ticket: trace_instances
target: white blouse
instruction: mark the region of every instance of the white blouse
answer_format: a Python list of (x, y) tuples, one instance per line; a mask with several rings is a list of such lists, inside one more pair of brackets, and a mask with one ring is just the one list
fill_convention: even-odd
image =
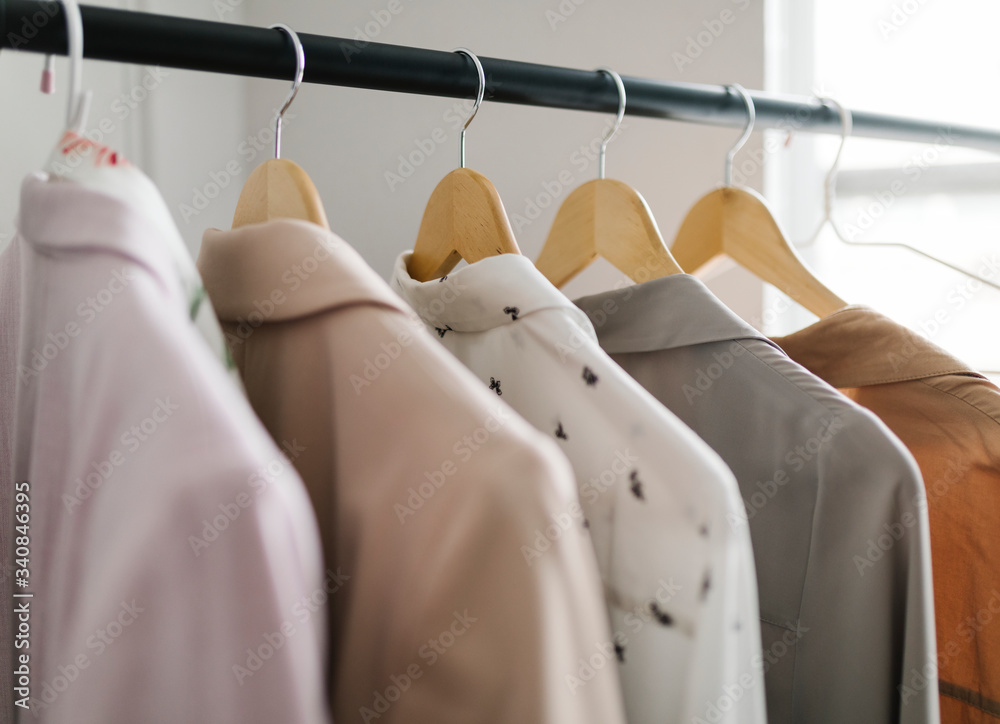
[(397, 259), (392, 284), (444, 344), (498, 395), (538, 429), (556, 439), (575, 470), (580, 501), (521, 549), (527, 566), (543, 558), (554, 537), (568, 524), (583, 526), (590, 533), (602, 575), (613, 638), (565, 675), (565, 685), (576, 691), (610, 661), (619, 667), (629, 722), (765, 722), (765, 710), (756, 581), (750, 540), (745, 526), (731, 527), (726, 517), (742, 510), (735, 478), (719, 457), (692, 431), (633, 380), (599, 347), (591, 321), (522, 256), (507, 254), (484, 259), (438, 280), (420, 283), (408, 276), (408, 252)]

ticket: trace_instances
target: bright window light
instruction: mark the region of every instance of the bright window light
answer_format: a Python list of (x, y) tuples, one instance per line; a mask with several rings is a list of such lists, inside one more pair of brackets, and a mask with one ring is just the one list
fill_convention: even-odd
[[(992, 0), (808, 0), (784, 0), (781, 31), (785, 36), (784, 62), (800, 70), (772, 75), (772, 90), (831, 95), (848, 107), (959, 124), (1000, 128), (1000, 95), (994, 87), (1000, 65), (1000, 46), (994, 38), (1000, 23), (1000, 4)], [(953, 147), (945, 132), (937, 144), (924, 145), (850, 138), (842, 160), (835, 214), (847, 236), (861, 242), (904, 242), (966, 268), (1000, 285), (1000, 156)], [(911, 327), (980, 371), (1000, 378), (1000, 292), (903, 249), (847, 246), (827, 228), (815, 243), (800, 249), (822, 280), (849, 303), (866, 304)], [(773, 159), (767, 190), (774, 212), (795, 242), (807, 240), (822, 214), (822, 179), (834, 157), (840, 138), (800, 134)], [(779, 317), (766, 331), (777, 335), (803, 327), (814, 319), (806, 313), (798, 311)]]

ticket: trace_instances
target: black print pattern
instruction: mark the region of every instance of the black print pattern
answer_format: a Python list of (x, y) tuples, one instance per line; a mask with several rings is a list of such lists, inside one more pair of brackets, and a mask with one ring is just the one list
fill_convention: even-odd
[(437, 327), (434, 328), (442, 339), (447, 331), (453, 331), (449, 325), (443, 328)]
[(615, 642), (614, 647), (616, 655), (619, 662), (624, 663), (625, 661), (625, 647)]
[(444, 282), (448, 277), (446, 274), (439, 279), (439, 282)]
[(664, 626), (673, 626), (673, 620), (670, 615), (660, 609), (655, 601), (650, 602), (650, 610), (654, 617), (656, 618), (657, 622)]
[(590, 527), (590, 525), (589, 520), (585, 519), (583, 521), (583, 526), (585, 529), (589, 529)]
[(598, 378), (590, 368), (585, 366), (583, 369), (583, 378), (588, 386), (593, 386), (597, 384)]
[(708, 594), (711, 587), (711, 571), (706, 571), (703, 579), (700, 594), (700, 600), (703, 601), (706, 599)]
[(504, 308), (504, 313), (510, 315), (512, 321), (518, 320), (519, 311), (518, 307), (509, 306)]
[(563, 426), (560, 421), (556, 430), (554, 434), (558, 438), (564, 440), (568, 440), (568, 437), (565, 432)]
[(706, 539), (709, 535), (709, 530), (707, 526), (706, 525), (702, 525), (699, 529), (699, 533), (702, 537), (706, 537)]
[(500, 385), (501, 385), (500, 381), (492, 377), (490, 379), (490, 385), (489, 390), (495, 390), (498, 396), (502, 395), (502, 393)]
[(630, 472), (631, 490), (632, 494), (640, 500), (645, 500), (642, 483), (639, 479), (637, 469)]

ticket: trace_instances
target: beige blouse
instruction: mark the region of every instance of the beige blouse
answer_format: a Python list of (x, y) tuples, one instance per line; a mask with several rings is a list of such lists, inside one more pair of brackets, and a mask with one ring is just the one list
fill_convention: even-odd
[[(622, 698), (613, 665), (598, 661), (609, 638), (596, 563), (583, 529), (567, 513), (578, 508), (571, 471), (556, 446), (535, 431), (436, 342), (384, 281), (339, 237), (305, 221), (279, 220), (232, 231), (207, 231), (198, 263), (253, 406), (275, 439), (296, 445), (295, 463), (312, 495), (324, 541), (327, 567), (350, 577), (328, 600), (332, 656), (329, 675), (335, 721), (434, 724), (558, 722), (622, 723)], [(587, 684), (573, 690), (567, 680), (588, 666)], [(526, 558), (523, 549), (543, 548), (539, 557)]]

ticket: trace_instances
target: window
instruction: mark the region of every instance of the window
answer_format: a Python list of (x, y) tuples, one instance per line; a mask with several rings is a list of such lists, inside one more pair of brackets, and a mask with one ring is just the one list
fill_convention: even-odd
[[(954, 124), (1000, 128), (1000, 96), (994, 87), (1000, 63), (1000, 47), (995, 40), (995, 28), (1000, 26), (1000, 5), (993, 0), (774, 0), (768, 11), (769, 89), (781, 92), (830, 95), (850, 108), (924, 118)], [(1000, 284), (1000, 162), (994, 154), (954, 147), (945, 132), (936, 144), (918, 144), (849, 138), (843, 156), (834, 213), (847, 236), (859, 242), (906, 242)], [(996, 380), (1000, 375), (1000, 292), (904, 249), (848, 246), (826, 228), (814, 243), (800, 246), (802, 254), (826, 284), (850, 303), (868, 304), (918, 332)], [(766, 191), (773, 211), (793, 242), (807, 242), (823, 214), (823, 180), (839, 144), (839, 137), (799, 133), (770, 160)], [(804, 327), (814, 318), (796, 307), (787, 313), (775, 316), (766, 331), (777, 335)], [(769, 289), (764, 309), (773, 308), (778, 294)]]

